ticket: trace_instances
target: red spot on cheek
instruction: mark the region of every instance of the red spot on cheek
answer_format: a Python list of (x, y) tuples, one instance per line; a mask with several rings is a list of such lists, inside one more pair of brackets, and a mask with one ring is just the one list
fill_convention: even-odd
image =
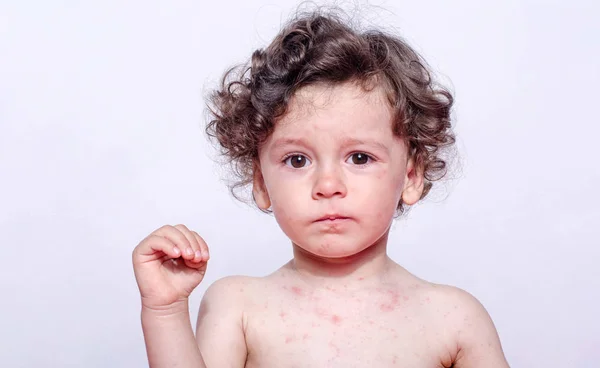
[(294, 338), (292, 337), (286, 337), (285, 343), (287, 344), (294, 340)]
[(336, 324), (337, 325), (341, 324), (342, 318), (337, 315), (333, 315), (331, 318), (332, 323)]
[(283, 319), (285, 319), (286, 313), (282, 311), (283, 312), (280, 312), (279, 316)]

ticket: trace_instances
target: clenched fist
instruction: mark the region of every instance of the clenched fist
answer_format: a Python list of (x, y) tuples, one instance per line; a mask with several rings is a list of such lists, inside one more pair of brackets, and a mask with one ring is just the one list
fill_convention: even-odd
[(186, 300), (194, 289), (202, 280), (205, 274), (209, 256), (208, 247), (202, 238), (195, 232), (191, 231), (184, 225), (178, 225), (174, 226), (166, 225), (153, 232), (139, 243), (133, 251), (132, 257), (135, 276), (141, 295), (143, 307), (150, 309), (164, 309)]

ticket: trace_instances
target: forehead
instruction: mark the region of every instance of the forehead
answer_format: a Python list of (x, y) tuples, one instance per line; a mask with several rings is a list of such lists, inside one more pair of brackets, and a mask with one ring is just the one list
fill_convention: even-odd
[(392, 132), (392, 123), (393, 113), (382, 88), (376, 87), (370, 90), (366, 90), (361, 86), (355, 83), (346, 83), (339, 85), (313, 85), (305, 87), (295, 93), (290, 101), (286, 114), (276, 122), (276, 127), (272, 135), (276, 136), (307, 133), (325, 133), (330, 132), (337, 135), (347, 135), (366, 134), (378, 136), (390, 136)]

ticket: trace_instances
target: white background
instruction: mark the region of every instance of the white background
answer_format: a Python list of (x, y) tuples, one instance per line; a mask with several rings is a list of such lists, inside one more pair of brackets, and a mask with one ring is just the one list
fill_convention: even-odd
[[(204, 135), (203, 97), (228, 66), (245, 60), (255, 48), (265, 46), (297, 4), (292, 1), (180, 1), (65, 1), (0, 1), (0, 229), (2, 256), (0, 271), (0, 360), (2, 367), (142, 367), (147, 365), (139, 318), (140, 301), (131, 265), (131, 250), (142, 238), (161, 225), (185, 223), (208, 241), (212, 256), (207, 277), (190, 298), (194, 324), (201, 295), (212, 281), (230, 274), (264, 275), (279, 267), (291, 257), (291, 247), (272, 217), (234, 201), (229, 194)], [(464, 169), (459, 178), (395, 223), (388, 250), (394, 259), (419, 276), (432, 281), (456, 285), (474, 294), (486, 307), (496, 323), (509, 363), (514, 367), (598, 367), (600, 359), (600, 254), (599, 165), (597, 157), (599, 126), (600, 5), (594, 1), (405, 1), (371, 2), (384, 8), (369, 13), (371, 22), (397, 28), (456, 93), (455, 119)]]

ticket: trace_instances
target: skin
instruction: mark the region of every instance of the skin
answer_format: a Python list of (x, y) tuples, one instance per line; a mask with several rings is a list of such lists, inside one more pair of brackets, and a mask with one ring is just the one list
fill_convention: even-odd
[[(409, 157), (404, 141), (392, 134), (392, 113), (381, 90), (365, 91), (355, 84), (348, 83), (337, 87), (311, 86), (298, 91), (292, 100), (287, 114), (277, 122), (274, 132), (260, 148), (253, 186), (254, 199), (261, 209), (271, 209), (279, 225), (292, 242), (294, 258), (275, 272), (263, 278), (229, 277), (219, 280), (209, 287), (201, 303), (196, 330), (196, 351), (191, 342), (184, 308), (170, 305), (172, 299), (154, 296), (145, 300), (168, 317), (161, 319), (158, 312), (142, 314), (147, 350), (153, 349), (154, 367), (172, 366), (217, 367), (459, 367), (508, 367), (496, 330), (487, 312), (473, 296), (457, 288), (429, 283), (414, 276), (389, 258), (386, 251), (389, 231), (399, 200), (411, 206), (419, 200), (423, 190), (423, 173)], [(201, 238), (186, 243), (179, 237), (180, 243), (173, 241), (171, 246), (207, 248)], [(191, 266), (205, 264), (206, 259), (192, 259)], [(188, 287), (183, 297), (174, 300), (186, 300)]]

